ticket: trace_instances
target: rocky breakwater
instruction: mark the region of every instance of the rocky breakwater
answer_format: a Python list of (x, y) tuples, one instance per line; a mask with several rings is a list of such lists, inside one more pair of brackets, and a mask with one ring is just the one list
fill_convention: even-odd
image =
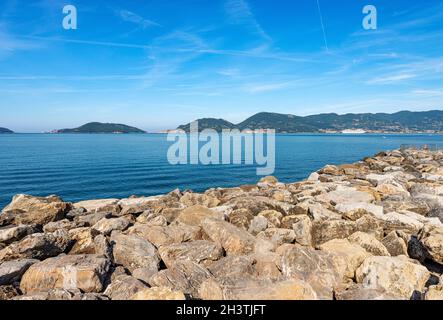
[(118, 299), (145, 300), (176, 299), (340, 299), (443, 299), (443, 152), (408, 150), (379, 153), (354, 164), (324, 167), (302, 182), (284, 184), (271, 177), (264, 178), (257, 184), (224, 189), (210, 189), (202, 194), (177, 190), (162, 196), (98, 200), (68, 203), (55, 196), (40, 198), (18, 194), (0, 215), (0, 299), (38, 300), (53, 299), (111, 300)]

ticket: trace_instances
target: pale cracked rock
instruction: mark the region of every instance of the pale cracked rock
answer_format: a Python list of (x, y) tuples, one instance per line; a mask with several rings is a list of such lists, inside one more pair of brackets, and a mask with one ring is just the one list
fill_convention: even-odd
[[(245, 209), (239, 209), (237, 210), (233, 210), (227, 213), (228, 221), (239, 228), (244, 230), (248, 230), (252, 225), (253, 219), (255, 218), (249, 210)], [(267, 221), (264, 217), (260, 217), (265, 219), (267, 225)], [(226, 210), (229, 211), (229, 209)]]
[(245, 275), (251, 275), (254, 271), (254, 266), (255, 260), (250, 256), (227, 256), (215, 262), (208, 266), (208, 269), (214, 277), (235, 277)]
[(20, 287), (24, 293), (44, 292), (53, 289), (79, 289), (85, 292), (101, 292), (110, 266), (109, 260), (103, 257), (94, 255), (62, 255), (54, 258), (50, 258), (38, 263), (34, 264), (26, 271), (21, 280)]
[(79, 227), (89, 227), (94, 225), (99, 221), (104, 218), (110, 218), (111, 214), (107, 212), (98, 212), (94, 213), (84, 215), (76, 216), (75, 215), (74, 220), (75, 224)]
[(236, 279), (227, 278), (223, 279), (210, 279), (203, 282), (199, 290), (200, 297), (205, 300), (247, 300), (251, 301), (270, 300), (317, 300), (317, 294), (308, 283), (299, 279), (292, 279), (276, 282), (272, 282), (268, 280), (259, 280), (248, 278), (242, 278)]
[(353, 234), (347, 239), (352, 243), (355, 243), (359, 245), (368, 252), (376, 256), (390, 256), (389, 252), (383, 244), (373, 236), (373, 235), (362, 232), (357, 232)]
[(111, 250), (110, 245), (106, 237), (100, 234), (90, 228), (78, 228), (72, 229), (69, 232), (71, 239), (75, 241), (75, 242), (68, 254), (96, 254), (103, 255), (107, 257), (111, 257)]
[(113, 246), (113, 254), (115, 263), (122, 265), (130, 271), (140, 268), (150, 267), (148, 268), (158, 267), (159, 261), (158, 253), (153, 244), (135, 235), (127, 235), (117, 232), (113, 232), (111, 236), (111, 242)]
[(355, 221), (343, 220), (314, 221), (312, 227), (312, 240), (315, 245), (319, 245), (333, 239), (343, 239), (348, 237), (358, 231), (372, 234), (378, 238), (382, 237), (383, 231), (382, 223), (371, 215), (364, 215), (364, 216)]
[(281, 245), (285, 243), (293, 243), (295, 240), (296, 236), (294, 230), (289, 229), (275, 228), (269, 228), (264, 231), (261, 232), (257, 235), (257, 239), (261, 239), (268, 240), (272, 242), (277, 246)]
[(325, 243), (319, 246), (320, 250), (338, 254), (344, 256), (346, 263), (346, 271), (345, 275), (351, 279), (355, 277), (355, 271), (363, 262), (367, 257), (372, 255), (369, 253), (359, 245), (354, 243), (349, 242), (347, 239), (336, 239)]
[(376, 217), (380, 217), (384, 214), (384, 210), (382, 206), (376, 205), (371, 203), (363, 202), (351, 202), (347, 203), (338, 203), (335, 207), (335, 209), (341, 213), (345, 214), (349, 214), (349, 212), (360, 210), (373, 215)]
[(176, 224), (178, 225), (158, 226), (152, 226), (141, 224), (135, 224), (133, 227), (129, 228), (127, 232), (130, 234), (136, 235), (154, 244), (157, 248), (162, 246), (190, 241), (198, 240), (202, 240), (202, 232), (201, 227), (184, 225)]
[(181, 243), (182, 244), (174, 244), (160, 247), (159, 250), (160, 257), (168, 268), (172, 266), (175, 261), (184, 259), (193, 261), (197, 263), (215, 261), (221, 258), (223, 254), (223, 250), (222, 247), (212, 242), (204, 240), (197, 240), (197, 241)]
[(266, 185), (274, 185), (278, 183), (278, 179), (276, 177), (272, 176), (267, 176), (260, 179), (259, 184)]
[(417, 233), (424, 225), (423, 223), (412, 217), (402, 214), (395, 212), (390, 212), (379, 218), (384, 223), (385, 229), (390, 230), (403, 230), (408, 231), (413, 233)]
[(39, 231), (36, 225), (19, 225), (17, 226), (11, 225), (8, 226), (0, 228), (0, 243), (10, 244), (10, 243), (21, 240), (23, 238), (28, 235), (29, 235)]
[(443, 264), (443, 227), (425, 226), (423, 230), (420, 233), (418, 238), (422, 246), (424, 247), (427, 257), (438, 263)]
[(74, 208), (83, 208), (87, 210), (89, 212), (100, 211), (107, 207), (111, 205), (116, 205), (119, 201), (119, 199), (99, 199), (95, 200), (89, 200), (78, 202), (73, 204)]
[(122, 231), (128, 228), (131, 224), (131, 220), (125, 217), (120, 217), (118, 218), (112, 218), (110, 219), (104, 218), (100, 220), (95, 224), (91, 228), (105, 235), (109, 235), (112, 231), (116, 230), (118, 231)]
[(298, 216), (295, 217), (297, 217), (295, 222), (293, 223), (292, 227), (294, 231), (295, 237), (295, 241), (301, 245), (307, 246), (311, 246), (312, 244), (312, 224), (311, 220), (308, 216), (302, 215)]
[(352, 187), (338, 186), (336, 190), (330, 192), (325, 194), (322, 194), (316, 197), (317, 200), (322, 202), (329, 203), (336, 205), (336, 204), (345, 203), (364, 202), (369, 203), (374, 201), (375, 197), (371, 194), (367, 192), (359, 191), (355, 188)]
[(0, 226), (2, 221), (7, 221), (14, 224), (38, 224), (43, 225), (50, 222), (63, 219), (65, 215), (71, 208), (71, 204), (65, 202), (57, 196), (39, 197), (35, 197), (28, 195), (20, 194), (15, 196), (14, 195), (12, 202), (4, 208), (0, 217)]
[(430, 286), (426, 292), (425, 296), (425, 300), (443, 300), (443, 284), (439, 284), (441, 285), (436, 285)]
[(341, 284), (345, 278), (346, 268), (347, 268), (344, 256), (329, 252), (314, 250), (311, 248), (294, 245), (284, 245), (276, 251), (281, 255), (281, 260), (279, 263), (279, 267), (283, 275), (290, 278), (301, 279), (310, 284), (316, 293), (319, 299), (333, 299), (333, 290)]
[(386, 291), (380, 288), (376, 289), (366, 288), (360, 284), (354, 284), (347, 288), (336, 290), (334, 295), (336, 300), (401, 300), (401, 297), (386, 293)]
[(275, 210), (264, 210), (259, 213), (258, 216), (262, 216), (266, 218), (268, 222), (268, 227), (271, 228), (279, 228), (281, 225), (281, 220), (283, 217), (282, 213), (279, 212)]
[(153, 287), (146, 289), (142, 290), (130, 297), (130, 300), (142, 300), (146, 301), (151, 300), (160, 300), (158, 301), (165, 300), (186, 300), (186, 299), (183, 293), (179, 291), (174, 291), (169, 288), (165, 287)]
[(103, 294), (107, 296), (112, 300), (127, 300), (135, 294), (143, 290), (149, 288), (143, 283), (134, 277), (127, 275), (121, 275), (117, 277), (110, 283)]
[(202, 226), (203, 230), (208, 237), (213, 241), (218, 244), (222, 246), (225, 251), (229, 254), (233, 254), (242, 255), (251, 253), (253, 251), (256, 239), (249, 233), (245, 231), (240, 229), (229, 223), (224, 221), (213, 219), (207, 219), (203, 221)]
[(189, 207), (196, 205), (204, 206), (208, 208), (210, 208), (218, 206), (220, 202), (217, 198), (204, 194), (190, 193), (186, 193), (180, 198), (180, 202), (184, 204)]
[[(250, 223), (250, 225), (248, 231), (250, 233), (254, 235), (256, 235), (262, 231), (266, 230), (266, 229), (268, 226), (268, 220), (263, 216), (255, 216)], [(247, 210), (245, 209), (239, 209), (242, 210)]]
[(8, 261), (0, 264), (0, 286), (12, 284), (17, 281), (20, 281), (21, 277), (32, 264), (39, 262), (39, 260), (31, 259), (23, 259), (25, 260)]
[(43, 230), (45, 233), (49, 233), (54, 232), (60, 229), (68, 230), (72, 229), (76, 227), (76, 223), (73, 222), (67, 219), (63, 219), (63, 220), (53, 222), (49, 222), (49, 223), (43, 226)]
[(392, 256), (399, 256), (403, 255), (407, 256), (408, 254), (408, 249), (407, 244), (404, 239), (397, 234), (397, 231), (392, 231), (382, 240), (382, 244), (383, 244), (390, 254)]
[(158, 272), (158, 266), (154, 264), (150, 264), (152, 265), (145, 267), (136, 269), (131, 272), (132, 276), (146, 283), (149, 283), (150, 278), (155, 274)]
[(203, 221), (208, 218), (213, 218), (217, 219), (224, 220), (224, 214), (215, 212), (206, 207), (199, 205), (194, 205), (183, 210), (177, 217), (176, 222), (192, 226), (201, 226)]
[(149, 283), (153, 287), (166, 287), (175, 291), (180, 291), (194, 298), (199, 298), (198, 290), (204, 281), (212, 277), (211, 273), (207, 269), (192, 261), (188, 260), (177, 260), (170, 268), (160, 271), (151, 277)]
[(66, 231), (60, 230), (56, 232), (47, 234), (41, 233), (37, 233), (29, 235), (17, 242), (13, 243), (0, 251), (0, 261), (5, 261), (28, 258), (41, 260), (50, 257), (56, 256), (62, 253), (67, 249), (71, 242)]
[(386, 290), (387, 293), (409, 299), (413, 297), (417, 292), (422, 293), (430, 276), (429, 271), (415, 261), (404, 256), (392, 257), (373, 256), (366, 259), (356, 272), (356, 278), (358, 283), (362, 283), (364, 287), (376, 289), (379, 288)]

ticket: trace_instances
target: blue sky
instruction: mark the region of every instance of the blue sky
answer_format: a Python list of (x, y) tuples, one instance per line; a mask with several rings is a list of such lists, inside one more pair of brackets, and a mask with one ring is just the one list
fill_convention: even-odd
[[(236, 123), (257, 112), (264, 111), (304, 115), (331, 112), (393, 112), (401, 110), (443, 109), (443, 1), (383, 0), (319, 0), (320, 11), (315, 0), (284, 1), (280, 0), (130, 0), (124, 1), (104, 0), (3, 0), (0, 4), (0, 125), (20, 132), (36, 132), (67, 127), (74, 127), (90, 121), (121, 122), (152, 131), (169, 128), (203, 117), (221, 117)], [(74, 4), (78, 11), (78, 30), (66, 30), (62, 28), (63, 5)], [(370, 3), (378, 9), (378, 30), (364, 30), (362, 8)], [(321, 11), (326, 42), (320, 20)]]

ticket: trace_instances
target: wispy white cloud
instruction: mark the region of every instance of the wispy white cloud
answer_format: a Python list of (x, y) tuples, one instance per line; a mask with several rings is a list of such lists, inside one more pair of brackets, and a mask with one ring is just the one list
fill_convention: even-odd
[(274, 83), (262, 84), (258, 84), (246, 87), (246, 91), (253, 94), (260, 93), (269, 92), (279, 90), (281, 90), (288, 87), (291, 83), (289, 82), (284, 82), (280, 83)]
[(128, 10), (120, 10), (116, 12), (119, 17), (124, 21), (136, 24), (138, 26), (143, 29), (146, 29), (152, 27), (160, 27), (162, 26), (158, 23), (152, 20), (144, 18), (141, 16), (135, 13)]
[(443, 89), (417, 89), (412, 91), (413, 94), (424, 97), (443, 97)]
[(229, 68), (225, 69), (222, 69), (216, 72), (219, 74), (223, 76), (230, 77), (237, 76), (239, 74), (239, 70), (236, 68)]
[(271, 38), (262, 27), (255, 17), (250, 7), (250, 6), (246, 0), (227, 0), (225, 4), (226, 11), (229, 18), (229, 22), (235, 24), (244, 25), (249, 28), (265, 40), (269, 42), (273, 42)]
[(21, 51), (25, 51), (38, 49), (44, 47), (43, 44), (27, 39), (22, 39), (17, 37), (12, 34), (2, 30), (6, 29), (3, 24), (0, 23), (0, 59), (12, 55), (16, 52)]
[(410, 79), (414, 78), (418, 75), (412, 74), (394, 74), (396, 75), (392, 75), (383, 77), (378, 77), (370, 80), (365, 83), (367, 84), (385, 84), (394, 83)]

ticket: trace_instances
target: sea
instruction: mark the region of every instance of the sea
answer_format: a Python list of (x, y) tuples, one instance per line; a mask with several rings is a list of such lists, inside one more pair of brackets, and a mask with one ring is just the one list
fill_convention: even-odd
[[(189, 189), (198, 192), (215, 187), (231, 187), (240, 185), (257, 183), (260, 178), (257, 174), (257, 165), (235, 164), (213, 165), (191, 164), (171, 165), (167, 158), (168, 150), (174, 142), (168, 141), (165, 134), (2, 134), (0, 138), (0, 209), (7, 205), (15, 194), (28, 194), (38, 196), (59, 195), (66, 201), (74, 202), (88, 199), (109, 198), (124, 198), (132, 195), (145, 196), (163, 194), (178, 188), (182, 190)], [(400, 148), (402, 145), (419, 146), (427, 145), (433, 148), (443, 148), (443, 135), (418, 134), (414, 135), (402, 134), (363, 134), (359, 135), (331, 134), (282, 134), (275, 137), (275, 171), (273, 175), (283, 182), (295, 182), (307, 178), (309, 174), (328, 164), (352, 163), (382, 151)]]

